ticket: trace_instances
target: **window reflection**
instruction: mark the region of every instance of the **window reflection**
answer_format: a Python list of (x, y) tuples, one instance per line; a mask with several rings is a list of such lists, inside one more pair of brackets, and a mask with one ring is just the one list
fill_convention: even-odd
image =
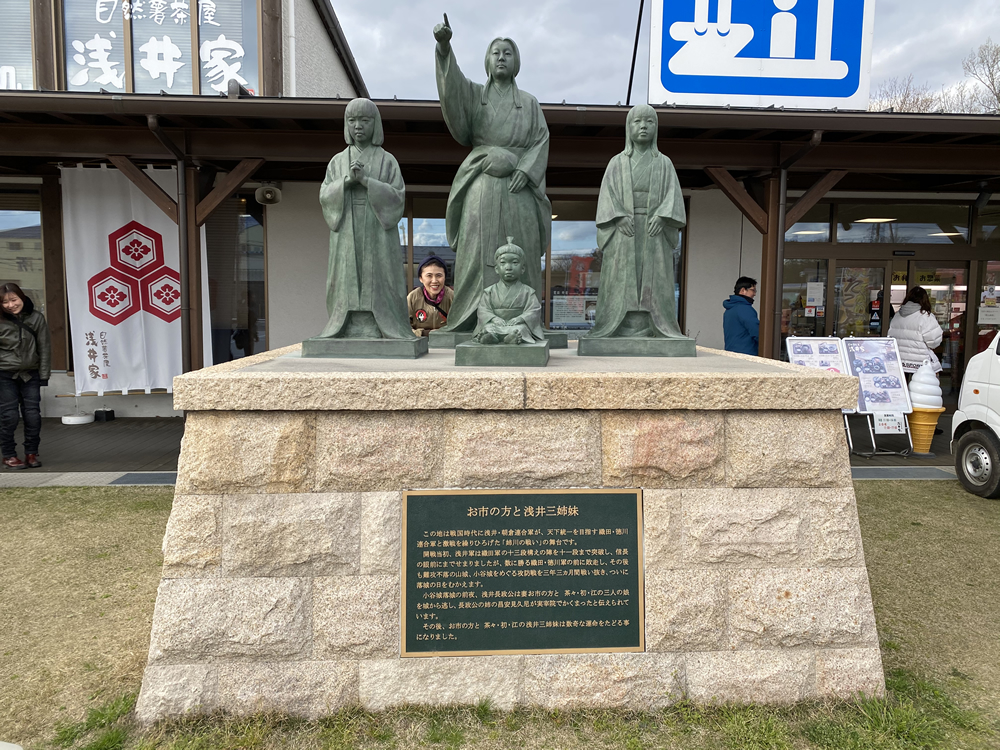
[(992, 203), (980, 210), (977, 231), (977, 244), (1000, 245), (1000, 204)]
[(263, 220), (263, 207), (254, 200), (235, 196), (224, 202), (210, 217), (206, 223), (207, 257), (213, 363), (217, 364), (248, 356), (267, 349), (266, 328)]
[[(825, 335), (826, 311), (825, 304), (827, 283), (828, 263), (826, 259), (793, 259), (784, 259), (784, 272), (782, 302), (782, 319), (781, 330), (783, 343), (788, 336), (812, 337)], [(783, 351), (783, 358), (787, 360), (787, 353)]]
[(868, 205), (838, 204), (837, 223), (837, 242), (842, 243), (884, 243), (903, 244), (910, 243), (933, 244), (967, 244), (969, 209), (966, 204), (888, 204)]
[(786, 233), (785, 242), (830, 242), (831, 204), (818, 204), (805, 213), (800, 221), (795, 223)]
[(27, 210), (0, 210), (0, 281), (17, 283), (34, 303), (36, 308), (45, 314), (45, 303), (43, 261), (40, 219), (40, 212)]

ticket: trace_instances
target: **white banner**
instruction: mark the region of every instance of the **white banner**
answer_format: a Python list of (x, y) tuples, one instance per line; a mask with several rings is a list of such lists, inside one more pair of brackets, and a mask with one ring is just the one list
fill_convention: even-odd
[[(116, 169), (63, 168), (61, 172), (67, 287), (76, 393), (160, 389), (172, 390), (172, 378), (181, 373), (180, 282), (177, 226)], [(176, 196), (176, 171), (172, 169), (146, 171), (172, 198)]]

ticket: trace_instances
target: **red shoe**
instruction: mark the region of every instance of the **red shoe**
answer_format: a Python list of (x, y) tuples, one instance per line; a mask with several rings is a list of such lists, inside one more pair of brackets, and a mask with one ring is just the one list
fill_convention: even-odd
[(4, 458), (2, 462), (5, 467), (9, 470), (22, 470), (27, 468), (26, 464), (23, 462), (15, 455), (15, 456)]
[(24, 463), (30, 468), (37, 468), (43, 466), (37, 454), (26, 454)]

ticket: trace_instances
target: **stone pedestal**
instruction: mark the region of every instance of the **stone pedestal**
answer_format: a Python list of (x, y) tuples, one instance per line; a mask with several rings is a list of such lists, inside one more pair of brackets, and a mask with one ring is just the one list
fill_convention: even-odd
[[(547, 368), (490, 370), (455, 369), (449, 351), (433, 351), (418, 360), (316, 360), (290, 347), (177, 377), (174, 403), (187, 412), (174, 502), (164, 541), (164, 568), (153, 619), (149, 657), (136, 712), (143, 722), (195, 712), (277, 711), (313, 718), (352, 704), (375, 710), (408, 703), (444, 705), (490, 699), (499, 709), (534, 704), (553, 710), (587, 707), (655, 708), (679, 699), (781, 703), (883, 691), (884, 683), (840, 409), (856, 403), (856, 379), (761, 359), (700, 349), (695, 359), (591, 359), (555, 350)], [(535, 489), (643, 488), (646, 652), (400, 658), (401, 490), (469, 488)]]
[(302, 345), (302, 356), (308, 358), (352, 358), (371, 359), (392, 358), (415, 359), (428, 353), (428, 340), (422, 337), (411, 339), (380, 339), (330, 338), (316, 337), (304, 341)]
[(485, 345), (470, 341), (456, 346), (455, 351), (455, 366), (517, 367), (544, 367), (549, 361), (549, 342), (513, 345)]
[(693, 338), (592, 338), (582, 337), (579, 342), (578, 354), (582, 356), (617, 357), (696, 357), (696, 344)]

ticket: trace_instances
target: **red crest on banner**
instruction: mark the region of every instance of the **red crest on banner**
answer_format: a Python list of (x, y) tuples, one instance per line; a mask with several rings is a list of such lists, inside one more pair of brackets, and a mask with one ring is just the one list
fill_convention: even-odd
[(165, 265), (163, 242), (161, 234), (135, 221), (131, 221), (108, 235), (111, 266), (88, 280), (89, 305), (91, 314), (115, 326), (141, 309), (169, 323), (178, 319), (181, 315), (179, 274)]
[(140, 310), (140, 296), (138, 282), (113, 268), (108, 268), (92, 277), (88, 282), (88, 294), (90, 311), (96, 317), (112, 325), (116, 325)]

